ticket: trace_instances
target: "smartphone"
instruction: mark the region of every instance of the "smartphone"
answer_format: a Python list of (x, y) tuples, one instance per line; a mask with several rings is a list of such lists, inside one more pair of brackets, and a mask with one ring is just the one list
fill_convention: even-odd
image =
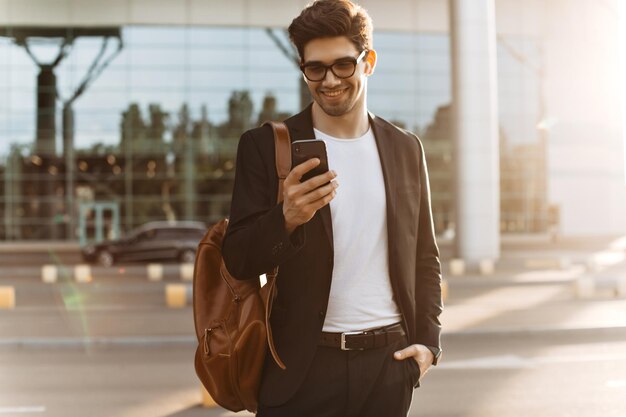
[(301, 178), (301, 182), (304, 182), (311, 178), (329, 171), (328, 161), (325, 142), (321, 140), (312, 139), (310, 140), (297, 140), (292, 143), (292, 169), (310, 159), (315, 158), (320, 159), (320, 164), (308, 172)]

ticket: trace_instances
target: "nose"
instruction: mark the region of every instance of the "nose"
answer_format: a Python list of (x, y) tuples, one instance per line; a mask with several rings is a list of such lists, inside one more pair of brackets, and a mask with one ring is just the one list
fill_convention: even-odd
[(326, 74), (323, 80), (322, 81), (322, 85), (326, 87), (330, 87), (338, 85), (341, 82), (339, 78), (335, 76), (335, 75), (329, 68), (326, 72)]

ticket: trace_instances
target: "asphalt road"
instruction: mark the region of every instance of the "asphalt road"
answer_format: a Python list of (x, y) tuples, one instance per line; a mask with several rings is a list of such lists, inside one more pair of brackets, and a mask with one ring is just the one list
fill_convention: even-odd
[[(515, 417), (530, 415), (534, 417), (626, 417), (626, 340), (623, 335), (608, 332), (586, 333), (561, 333), (508, 336), (465, 335), (446, 337), (446, 356), (442, 364), (424, 377), (421, 388), (415, 391), (410, 416), (447, 417)], [(186, 343), (167, 345), (135, 346), (84, 346), (30, 347), (8, 346), (0, 347), (0, 416), (101, 417), (166, 417), (226, 416), (232, 414), (218, 408), (208, 409), (200, 407), (200, 388), (194, 374), (192, 362), (194, 347)]]
[[(13, 310), (0, 310), (0, 416), (103, 417), (211, 417), (236, 415), (220, 409), (200, 407), (200, 385), (193, 370), (194, 336), (191, 308), (165, 309), (164, 290), (168, 283), (181, 282), (177, 265), (165, 265), (163, 281), (149, 282), (145, 264), (92, 269), (93, 279), (90, 283), (76, 283), (71, 275), (71, 263), (66, 263), (56, 284), (41, 283), (41, 264), (33, 261), (21, 266), (0, 264), (0, 285), (15, 286), (17, 307)], [(521, 245), (505, 266), (512, 269), (489, 278), (465, 276), (450, 279), (451, 294), (446, 306), (443, 362), (422, 379), (422, 387), (415, 391), (410, 417), (626, 417), (626, 300), (601, 293), (590, 299), (580, 300), (573, 297), (572, 282), (580, 272), (576, 268), (551, 271), (513, 271), (523, 263), (527, 248)], [(585, 258), (590, 250), (573, 245), (563, 248), (566, 254)], [(532, 256), (550, 251), (550, 244), (543, 248), (533, 247)], [(626, 263), (623, 271), (605, 270), (615, 276), (626, 274)]]

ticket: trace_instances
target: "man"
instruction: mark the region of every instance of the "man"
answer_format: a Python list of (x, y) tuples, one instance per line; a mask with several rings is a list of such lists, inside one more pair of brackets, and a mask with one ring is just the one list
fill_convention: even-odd
[(277, 295), (270, 317), (276, 349), (288, 368), (282, 371), (267, 355), (259, 395), (258, 417), (342, 416), (379, 417), (407, 416), (414, 388), (440, 353), (441, 276), (438, 249), (434, 238), (428, 181), (423, 148), (417, 137), (366, 111), (367, 78), (373, 74), (377, 58), (372, 46), (372, 24), (365, 10), (347, 0), (320, 0), (305, 8), (289, 27), (290, 37), (301, 57), (301, 68), (314, 102), (302, 112), (286, 120), (292, 140), (317, 139), (326, 142), (330, 171), (301, 183), (301, 177), (320, 163), (315, 158), (293, 168), (284, 182), (284, 202), (275, 204), (278, 187), (272, 129), (266, 126), (245, 132), (240, 140), (229, 227), (223, 243), (223, 254), (229, 273), (240, 279), (253, 279), (279, 265)]

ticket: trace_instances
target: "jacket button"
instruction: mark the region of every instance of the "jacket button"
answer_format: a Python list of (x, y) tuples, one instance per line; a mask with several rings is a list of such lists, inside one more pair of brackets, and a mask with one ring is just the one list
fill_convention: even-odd
[(319, 313), (318, 313), (320, 318), (324, 318), (325, 314), (324, 311), (319, 311)]

